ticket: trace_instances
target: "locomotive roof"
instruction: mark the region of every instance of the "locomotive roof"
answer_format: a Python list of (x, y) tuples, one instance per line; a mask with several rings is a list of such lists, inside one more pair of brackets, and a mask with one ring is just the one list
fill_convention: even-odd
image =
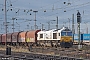
[(65, 29), (67, 28), (65, 27), (63, 27), (59, 30), (57, 31), (60, 32)]
[(39, 33), (47, 33), (54, 32), (59, 31), (57, 32), (66, 31), (72, 31), (66, 27), (62, 27), (61, 29), (57, 29), (45, 30), (38, 32)]
[(65, 30), (61, 30), (64, 31), (72, 31), (68, 28), (63, 29)]

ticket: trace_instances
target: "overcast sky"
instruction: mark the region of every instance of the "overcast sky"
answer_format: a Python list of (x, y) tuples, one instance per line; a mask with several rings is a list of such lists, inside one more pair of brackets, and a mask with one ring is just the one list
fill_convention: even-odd
[[(32, 11), (39, 11), (36, 14), (36, 24), (38, 27), (38, 29), (41, 29), (42, 28), (42, 24), (43, 24), (43, 28), (46, 29), (48, 29), (48, 22), (50, 22), (50, 29), (56, 28), (56, 21), (52, 21), (52, 20), (56, 20), (57, 19), (56, 17), (58, 16), (58, 21), (59, 19), (58, 24), (59, 22), (58, 26), (60, 26), (57, 28), (61, 28), (64, 24), (64, 26), (69, 27), (69, 19), (70, 21), (70, 28), (72, 28), (72, 14), (74, 14), (75, 28), (76, 32), (77, 30), (77, 22), (76, 18), (77, 10), (79, 10), (79, 13), (80, 11), (82, 17), (81, 28), (81, 32), (82, 32), (86, 33), (87, 29), (85, 28), (88, 28), (89, 33), (90, 33), (89, 29), (90, 30), (89, 26), (90, 22), (89, 23), (90, 19), (90, 12), (89, 14), (90, 10), (90, 0), (6, 0), (7, 17), (7, 19), (8, 23), (9, 21), (8, 26), (8, 33), (9, 33), (13, 32), (12, 27), (13, 29), (12, 23), (13, 25), (13, 21), (12, 18), (15, 18), (14, 23), (14, 29), (15, 27), (14, 31), (25, 31), (33, 29), (36, 29), (34, 28), (35, 22), (35, 13)], [(3, 23), (5, 22), (5, 17), (4, 19), (5, 14), (4, 9), (5, 5), (4, 0), (0, 0), (0, 33), (5, 33), (5, 27)]]

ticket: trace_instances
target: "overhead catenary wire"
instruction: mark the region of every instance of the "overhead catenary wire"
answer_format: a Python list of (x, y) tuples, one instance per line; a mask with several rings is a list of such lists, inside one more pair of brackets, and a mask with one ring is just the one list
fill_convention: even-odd
[[(57, 10), (57, 9), (66, 9), (66, 8), (75, 7), (75, 6), (69, 6), (69, 7), (54, 8), (54, 10)], [(21, 8), (15, 8), (15, 7), (12, 7), (12, 8), (19, 9), (19, 10), (22, 10)], [(84, 5), (90, 3), (89, 1), (88, 3), (82, 4), (81, 5)], [(80, 5), (76, 5), (76, 6), (80, 6)], [(48, 9), (46, 9), (47, 11)], [(23, 9), (24, 10), (24, 9)], [(26, 9), (25, 9), (26, 10)], [(57, 14), (57, 13), (56, 14)]]
[[(57, 14), (59, 13), (55, 13), (53, 14)], [(75, 5), (78, 6), (80, 5)], [(72, 7), (74, 6), (69, 6)], [(64, 8), (59, 8), (62, 9)], [(87, 4), (86, 2), (85, 4)], [(84, 5), (83, 3), (82, 5)], [(66, 8), (68, 8), (67, 6)], [(48, 16), (50, 16), (49, 14)], [(54, 8), (54, 10), (55, 10), (55, 9)], [(51, 14), (51, 16), (52, 16), (52, 15)]]
[[(42, 16), (38, 16), (38, 18), (45, 20), (46, 19), (49, 20), (48, 17), (50, 17), (50, 16), (55, 16), (62, 13), (62, 12), (61, 12), (62, 10), (66, 9), (66, 11), (70, 11), (75, 9), (82, 8), (82, 7), (88, 6), (90, 2), (88, 3), (89, 2), (81, 3), (81, 4), (74, 5), (73, 4), (69, 6), (68, 5), (65, 5), (65, 6), (60, 6), (60, 8), (59, 7), (55, 7), (55, 3), (51, 3), (50, 5), (46, 5), (44, 6), (43, 9), (41, 7), (37, 9), (40, 13), (42, 13), (42, 11), (46, 10), (46, 12), (42, 14)], [(22, 13), (25, 9), (27, 14), (29, 14), (27, 13), (28, 10), (31, 10), (29, 8), (19, 8), (19, 7), (14, 7), (14, 6), (7, 6), (8, 8), (13, 8), (13, 10), (15, 12), (18, 11), (18, 9), (20, 9), (21, 12), (18, 13)], [(44, 16), (46, 15), (49, 16), (43, 19), (43, 16)], [(51, 6), (51, 8), (47, 8), (47, 7), (45, 7), (45, 6)], [(54, 8), (52, 12), (52, 8), (54, 4)], [(57, 1), (56, 3), (59, 2), (61, 0)], [(18, 15), (16, 16), (20, 16), (21, 14)], [(32, 11), (29, 11), (29, 13)], [(57, 11), (60, 11), (60, 12), (57, 12)], [(16, 2), (18, 2), (17, 0)], [(23, 21), (22, 23), (24, 23)], [(12, 3), (12, 0), (11, 3)], [(76, 1), (76, 0), (74, 2)], [(33, 8), (32, 9), (33, 10)], [(55, 12), (53, 13), (53, 12)], [(47, 13), (49, 13), (47, 14)], [(78, 1), (78, 0), (77, 0)], [(80, 1), (80, 0), (79, 0)], [(14, 2), (13, 2), (14, 3)], [(1, 15), (1, 14), (0, 14)], [(27, 15), (26, 15), (27, 16)], [(10, 17), (10, 16), (9, 16)], [(33, 19), (32, 19), (33, 20)]]
[[(68, 6), (68, 5), (64, 7), (53, 9), (55, 10), (59, 10), (66, 9), (68, 11), (74, 10), (76, 8), (81, 8), (90, 4), (90, 2), (86, 2), (88, 3), (84, 3), (72, 6)], [(56, 14), (60, 14), (56, 12), (56, 13), (48, 15), (49, 16), (55, 15)], [(49, 13), (51, 13), (50, 11)], [(68, 10), (68, 8), (69, 8), (69, 9)], [(70, 9), (71, 8), (73, 9)]]
[[(79, 6), (84, 5), (90, 3), (90, 2), (86, 2), (88, 3), (78, 4), (80, 5), (70, 6), (68, 7), (64, 6), (60, 8), (54, 8), (54, 10), (61, 9), (69, 8)], [(24, 10), (24, 9), (24, 8), (13, 7), (10, 7), (16, 9)], [(50, 9), (46, 9), (45, 7), (45, 10), (52, 10), (52, 8)], [(25, 7), (25, 11), (26, 10), (29, 10), (29, 8), (27, 9)], [(54, 5), (54, 4), (55, 3), (51, 4)], [(39, 8), (38, 11), (40, 11)], [(6, 6), (9, 7), (11, 6)], [(59, 0), (59, 1), (60, 1), (61, 0)], [(57, 0), (57, 2), (58, 2), (58, 1)], [(47, 5), (46, 4), (46, 6), (47, 6)], [(68, 5), (67, 4), (67, 6), (68, 6)]]

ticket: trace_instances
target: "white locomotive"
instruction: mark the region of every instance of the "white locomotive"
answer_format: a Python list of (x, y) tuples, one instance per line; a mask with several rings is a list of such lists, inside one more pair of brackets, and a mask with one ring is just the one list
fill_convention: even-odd
[[(42, 45), (42, 46), (60, 46), (60, 40), (62, 40), (62, 35), (61, 33), (64, 30), (69, 28), (63, 27), (63, 28), (57, 30), (57, 29), (52, 29), (52, 30), (44, 30), (37, 33), (37, 40), (39, 45)], [(66, 33), (67, 31), (65, 31)], [(65, 37), (66, 38), (65, 36), (63, 38)], [(71, 31), (70, 31), (71, 32)], [(72, 34), (72, 33), (71, 34)], [(67, 35), (66, 35), (67, 36)]]

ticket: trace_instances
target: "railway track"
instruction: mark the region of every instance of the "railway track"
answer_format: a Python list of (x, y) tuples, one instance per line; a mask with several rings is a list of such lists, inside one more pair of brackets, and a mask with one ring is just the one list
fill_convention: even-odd
[(74, 46), (71, 48), (63, 48), (57, 47), (59, 48), (52, 47), (54, 48), (50, 47), (52, 48), (48, 47), (44, 47), (46, 48), (40, 47), (33, 47), (30, 52), (36, 53), (40, 53), (45, 54), (52, 55), (65, 56), (79, 58), (90, 59), (90, 46), (83, 46), (83, 48), (79, 50), (78, 51), (77, 46), (78, 45)]
[[(41, 54), (27, 53), (23, 53), (19, 52), (15, 53), (17, 52), (12, 52), (12, 55), (8, 55), (0, 54), (0, 60), (90, 60), (88, 59), (79, 58), (73, 57), (64, 56), (52, 55)], [(1, 51), (0, 53), (3, 52), (4, 52), (6, 51)]]
[[(90, 47), (88, 46), (84, 46), (84, 48), (80, 50), (76, 49), (77, 47), (78, 46), (74, 46), (71, 48), (63, 48), (59, 47), (55, 48), (56, 47), (32, 47), (32, 49), (26, 53), (27, 52), (19, 52), (21, 51), (15, 52), (17, 51), (13, 52), (14, 51), (13, 48), (11, 54), (12, 52), (12, 54), (7, 56), (6, 54), (5, 56), (5, 51), (3, 50), (4, 51), (0, 51), (0, 57), (2, 60), (6, 58), (6, 60), (11, 60), (9, 59), (14, 60), (16, 60), (14, 59), (18, 60), (22, 59), (20, 60), (31, 60), (29, 59), (34, 60), (60, 60), (61, 59), (62, 60), (67, 59), (65, 60), (71, 59), (75, 60), (73, 59), (78, 59), (87, 60), (85, 59), (89, 60), (90, 58)], [(27, 48), (22, 48), (22, 50), (25, 49)], [(14, 48), (16, 47), (12, 47)]]

